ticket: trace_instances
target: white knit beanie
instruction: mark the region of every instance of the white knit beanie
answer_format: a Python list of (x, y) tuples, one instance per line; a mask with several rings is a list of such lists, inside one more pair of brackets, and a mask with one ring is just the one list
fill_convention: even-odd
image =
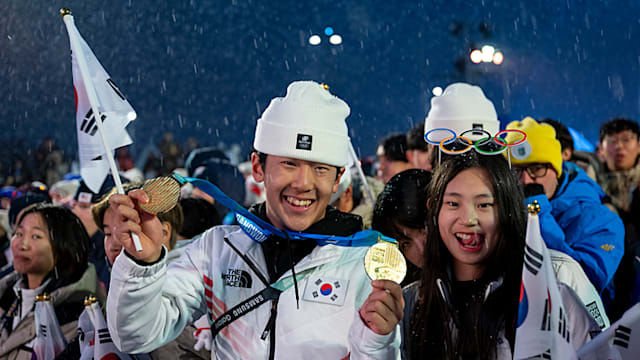
[[(496, 111), (492, 102), (486, 98), (481, 88), (465, 83), (455, 83), (448, 86), (441, 96), (432, 97), (431, 108), (425, 120), (425, 136), (430, 130), (442, 128), (450, 129), (458, 136), (467, 131), (463, 136), (475, 141), (488, 136), (483, 131), (468, 131), (474, 129), (481, 129), (493, 136), (499, 131), (499, 123)], [(434, 131), (428, 135), (429, 141), (439, 142), (453, 135), (450, 131)]]
[(257, 151), (267, 154), (315, 162), (342, 167), (347, 163), (349, 138), (345, 119), (350, 115), (350, 107), (342, 100), (333, 95), (321, 85), (312, 81), (295, 81), (288, 86), (286, 96), (273, 99), (258, 121), (254, 141), (254, 147)]

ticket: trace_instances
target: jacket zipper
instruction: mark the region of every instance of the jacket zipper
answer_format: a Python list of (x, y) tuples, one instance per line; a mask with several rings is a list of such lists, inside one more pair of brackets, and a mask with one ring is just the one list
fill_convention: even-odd
[(270, 316), (266, 326), (262, 334), (261, 339), (265, 340), (267, 336), (268, 334), (270, 339), (269, 360), (273, 360), (275, 355), (275, 345), (276, 339), (275, 328), (277, 312), (277, 306), (279, 299), (279, 297), (272, 301), (272, 304)]

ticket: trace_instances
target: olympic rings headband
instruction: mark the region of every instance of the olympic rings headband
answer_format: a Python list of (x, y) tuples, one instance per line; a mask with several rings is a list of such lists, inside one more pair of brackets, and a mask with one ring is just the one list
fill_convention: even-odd
[[(526, 141), (527, 137), (526, 133), (524, 131), (517, 129), (507, 129), (500, 131), (493, 136), (487, 131), (483, 129), (473, 129), (464, 131), (458, 136), (453, 129), (445, 128), (436, 128), (430, 130), (425, 134), (424, 138), (427, 143), (434, 145), (438, 145), (440, 151), (450, 155), (457, 155), (465, 153), (473, 148), (479, 153), (486, 155), (493, 155), (500, 154), (505, 151), (508, 147), (518, 145)], [(522, 139), (513, 143), (506, 143), (500, 136), (508, 133), (509, 132), (514, 132), (522, 135)], [(429, 139), (429, 135), (436, 131), (448, 131), (452, 136), (447, 137), (440, 141), (436, 141)], [(459, 140), (463, 140), (467, 146), (461, 150), (450, 150), (445, 148), (445, 146)], [(464, 135), (470, 132), (482, 132), (488, 136), (486, 136), (475, 142), (464, 136)], [(488, 151), (480, 149), (480, 146), (484, 146), (492, 141), (502, 146), (499, 150), (493, 151)]]

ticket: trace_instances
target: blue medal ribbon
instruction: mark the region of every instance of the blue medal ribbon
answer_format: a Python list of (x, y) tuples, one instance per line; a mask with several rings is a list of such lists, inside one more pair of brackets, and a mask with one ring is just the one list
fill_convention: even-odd
[(341, 236), (316, 234), (286, 231), (277, 228), (250, 212), (225, 194), (215, 185), (205, 180), (187, 177), (183, 177), (174, 172), (173, 177), (182, 184), (188, 183), (192, 184), (212, 197), (217, 201), (235, 213), (236, 218), (243, 231), (253, 240), (260, 243), (264, 241), (271, 235), (275, 235), (285, 239), (288, 237), (292, 240), (315, 240), (320, 247), (328, 244), (347, 247), (355, 247), (372, 246), (380, 240), (386, 241), (392, 243), (397, 243), (395, 239), (385, 236), (378, 231), (364, 230), (347, 237)]

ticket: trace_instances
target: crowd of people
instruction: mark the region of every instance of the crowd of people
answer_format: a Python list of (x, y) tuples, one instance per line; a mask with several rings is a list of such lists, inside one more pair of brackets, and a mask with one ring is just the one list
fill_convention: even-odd
[[(378, 144), (376, 174), (363, 171), (350, 155), (347, 123), (350, 107), (322, 85), (308, 80), (290, 83), (285, 96), (274, 98), (257, 122), (251, 159), (237, 166), (217, 147), (192, 148), (186, 157), (168, 134), (158, 148), (167, 156), (151, 170), (135, 170), (130, 155), (121, 149), (118, 156), (125, 193), (117, 193), (111, 174), (95, 192), (78, 176), (64, 174), (59, 161), (35, 178), (12, 175), (0, 192), (2, 201), (0, 243), (0, 359), (32, 359), (36, 342), (35, 304), (37, 297), (48, 293), (66, 344), (56, 355), (57, 359), (88, 358), (78, 324), (88, 296), (95, 296), (107, 319), (109, 338), (121, 353), (134, 358), (171, 359), (297, 359), (301, 358), (406, 359), (509, 359), (514, 355), (519, 318), (528, 205), (539, 206), (540, 233), (548, 250), (567, 318), (570, 344), (576, 351), (640, 301), (640, 251), (638, 234), (640, 165), (640, 129), (637, 122), (619, 117), (602, 123), (596, 153), (574, 150), (571, 132), (561, 123), (549, 118), (513, 120), (501, 132), (494, 105), (477, 86), (456, 82), (434, 99), (424, 122), (402, 134), (389, 134)], [(407, 274), (401, 284), (385, 279), (370, 280), (363, 265), (365, 253), (383, 235), (394, 240), (407, 261)], [(146, 177), (173, 173), (214, 183), (231, 201), (197, 180), (182, 186), (180, 200), (168, 210), (155, 214), (142, 210), (151, 197), (142, 187)], [(43, 146), (43, 157), (58, 159), (53, 142)], [(136, 249), (132, 234), (138, 236), (142, 249)]]

